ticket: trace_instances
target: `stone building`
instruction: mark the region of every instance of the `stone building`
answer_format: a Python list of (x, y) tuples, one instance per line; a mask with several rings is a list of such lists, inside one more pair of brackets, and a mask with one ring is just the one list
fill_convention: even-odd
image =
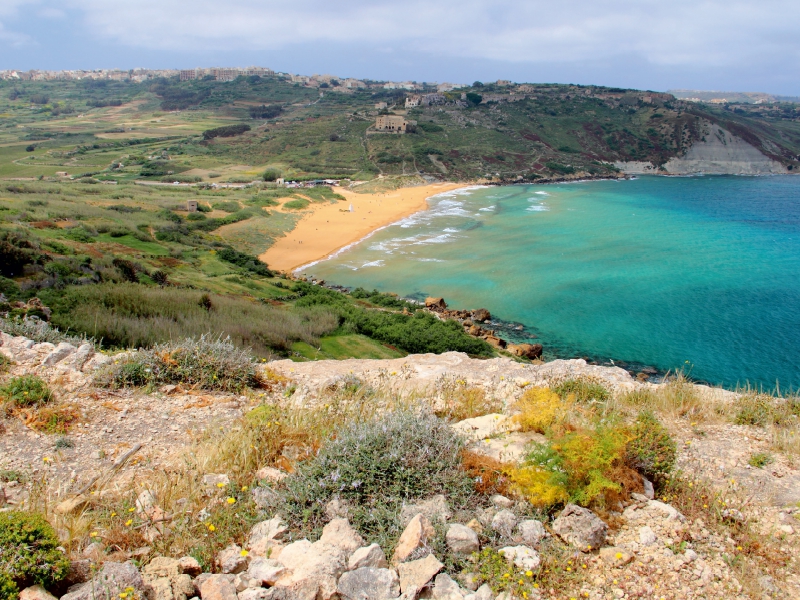
[(375, 129), (378, 131), (394, 133), (405, 133), (409, 122), (404, 117), (397, 115), (381, 115), (376, 118)]
[(198, 202), (195, 200), (188, 200), (186, 204), (186, 208), (188, 212), (197, 212), (198, 210)]
[(420, 105), (421, 99), (422, 98), (418, 95), (411, 95), (405, 98), (405, 109), (417, 107)]

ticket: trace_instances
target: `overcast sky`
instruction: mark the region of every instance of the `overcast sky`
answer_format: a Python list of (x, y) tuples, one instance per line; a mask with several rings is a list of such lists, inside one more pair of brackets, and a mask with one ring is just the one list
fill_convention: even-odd
[(403, 0), (0, 0), (0, 69), (187, 68), (198, 66), (261, 66), (303, 74), (325, 73), (362, 78), (470, 83), (475, 80), (511, 79), (516, 81), (597, 84), (657, 90), (683, 88), (766, 92), (800, 96), (800, 0)]

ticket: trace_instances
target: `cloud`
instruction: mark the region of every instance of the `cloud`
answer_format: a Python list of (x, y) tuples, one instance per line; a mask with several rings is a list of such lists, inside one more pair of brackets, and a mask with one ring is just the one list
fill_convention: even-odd
[(711, 66), (735, 65), (769, 56), (782, 56), (786, 59), (800, 57), (800, 4), (795, 0), (680, 0), (668, 3), (651, 0), (567, 0), (556, 3), (540, 1), (430, 0), (342, 0), (228, 0), (223, 4), (216, 0), (141, 0), (131, 3), (110, 3), (104, 0), (62, 0), (57, 4), (79, 10), (88, 30), (101, 37), (128, 46), (155, 49), (194, 51), (245, 49), (275, 49), (324, 42), (407, 49), (446, 56), (532, 63), (594, 60), (631, 55), (659, 65), (701, 64)]
[(20, 32), (8, 29), (5, 23), (10, 19), (14, 19), (18, 14), (21, 7), (34, 4), (36, 0), (0, 0), (0, 31), (0, 42), (15, 47), (23, 46), (32, 42), (30, 36)]

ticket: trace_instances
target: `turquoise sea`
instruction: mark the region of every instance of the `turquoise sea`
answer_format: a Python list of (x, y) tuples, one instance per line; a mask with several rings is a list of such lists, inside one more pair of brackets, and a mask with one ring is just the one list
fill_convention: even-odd
[(329, 260), (306, 267), (301, 272), (346, 286), (391, 291), (407, 297), (443, 296), (452, 308), (489, 308), (504, 338), (542, 343), (549, 357), (581, 357), (637, 368), (647, 365), (663, 371), (684, 368), (696, 379), (730, 387), (747, 383), (786, 390), (800, 387), (800, 177), (708, 177), (644, 177), (627, 181), (594, 181), (569, 184), (466, 188), (431, 198), (430, 209), (381, 230)]

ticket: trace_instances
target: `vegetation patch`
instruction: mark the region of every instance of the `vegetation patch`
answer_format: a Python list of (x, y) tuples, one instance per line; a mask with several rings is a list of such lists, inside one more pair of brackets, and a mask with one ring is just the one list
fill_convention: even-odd
[(21, 511), (0, 512), (0, 574), (7, 576), (4, 582), (0, 577), (0, 587), (4, 586), (7, 591), (14, 593), (14, 585), (19, 590), (31, 585), (38, 584), (46, 587), (58, 582), (64, 578), (69, 566), (69, 559), (58, 549), (59, 541), (53, 528), (40, 514)]
[(26, 408), (37, 407), (49, 403), (54, 399), (54, 395), (45, 381), (39, 377), (32, 375), (24, 375), (17, 377), (13, 377), (0, 388), (0, 397), (6, 403), (14, 407), (21, 408)]

